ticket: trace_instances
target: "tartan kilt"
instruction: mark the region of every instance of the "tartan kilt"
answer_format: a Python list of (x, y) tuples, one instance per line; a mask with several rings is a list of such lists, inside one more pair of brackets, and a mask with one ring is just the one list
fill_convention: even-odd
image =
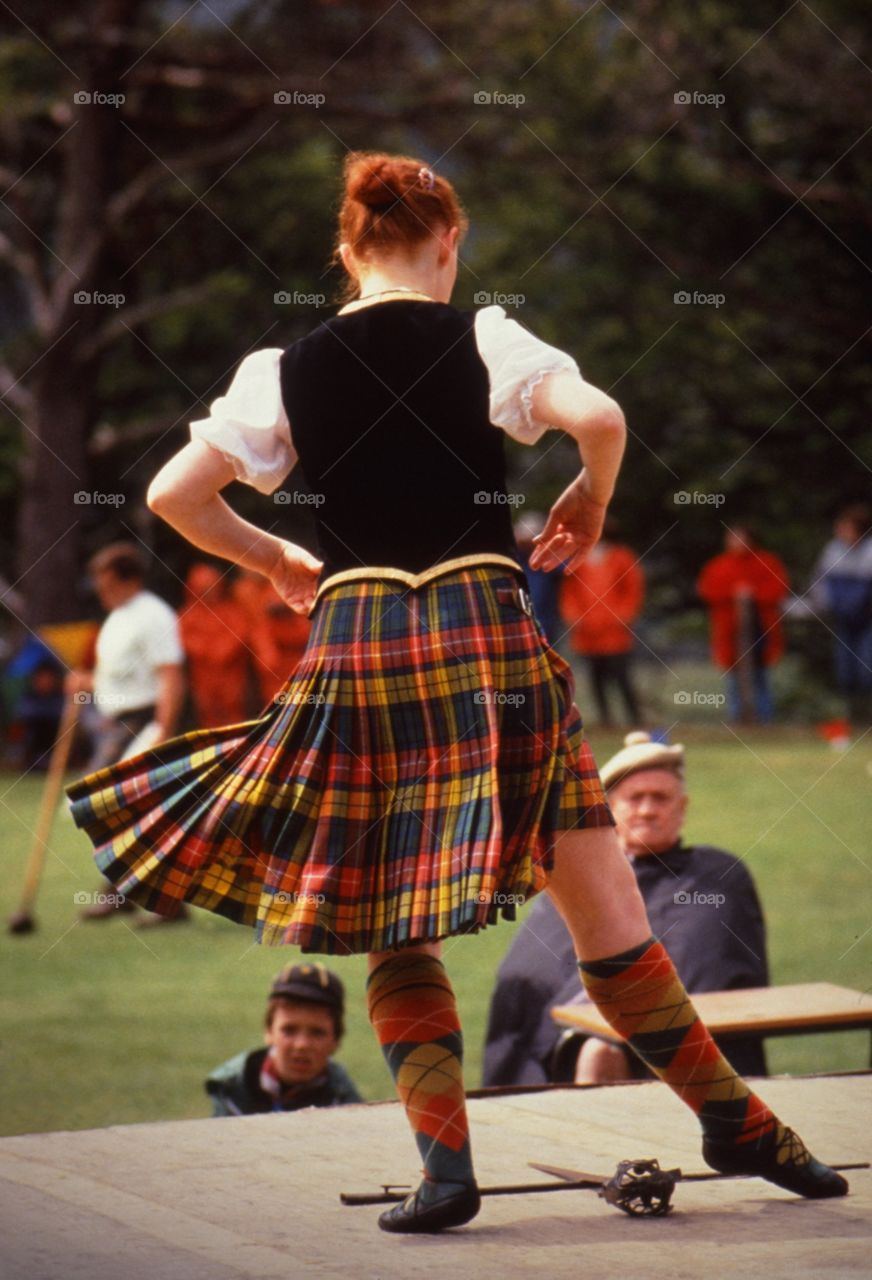
[(519, 603), (517, 575), (496, 564), (450, 571), (414, 589), (390, 578), (347, 581), (326, 588), (312, 612), (310, 637), (300, 665), (257, 720), (181, 734), (145, 752), (92, 773), (66, 788), (75, 822), (92, 839), (98, 868), (130, 901), (170, 917), (188, 902), (254, 928), (259, 943), (299, 945), (303, 951), (338, 954), (378, 951), (476, 930), (497, 921), (543, 888), (552, 863), (554, 837), (565, 829), (614, 824), (574, 699), (573, 672)]

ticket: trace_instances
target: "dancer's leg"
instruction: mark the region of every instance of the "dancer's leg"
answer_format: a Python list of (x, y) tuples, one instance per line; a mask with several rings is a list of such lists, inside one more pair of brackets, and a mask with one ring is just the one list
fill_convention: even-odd
[(453, 989), (439, 957), (438, 943), (370, 956), (367, 992), (368, 1013), (403, 1103), (423, 1161), (424, 1180), (415, 1195), (380, 1217), (380, 1226), (391, 1231), (432, 1231), (464, 1223), (477, 1213), (479, 1202), (472, 1164), (462, 1071), (462, 1035)]
[(699, 1116), (704, 1136), (703, 1156), (709, 1164), (725, 1172), (757, 1173), (802, 1195), (817, 1197), (845, 1194), (847, 1182), (811, 1156), (802, 1143), (743, 1082), (720, 1052), (696, 1012), (663, 946), (652, 937), (646, 911), (631, 869), (612, 827), (562, 833), (555, 847), (555, 866), (547, 887), (573, 938), (584, 986), (602, 1013), (640, 1058)]

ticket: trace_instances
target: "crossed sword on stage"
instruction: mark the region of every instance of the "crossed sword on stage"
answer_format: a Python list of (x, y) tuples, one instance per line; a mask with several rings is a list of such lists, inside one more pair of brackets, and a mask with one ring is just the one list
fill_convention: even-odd
[[(723, 1180), (751, 1175), (727, 1175), (711, 1172), (685, 1174), (679, 1169), (663, 1170), (656, 1159), (639, 1159), (620, 1162), (614, 1175), (610, 1177), (533, 1162), (528, 1162), (530, 1167), (561, 1180), (553, 1183), (511, 1184), (480, 1188), (481, 1196), (493, 1196), (575, 1190), (594, 1190), (609, 1204), (632, 1216), (662, 1216), (672, 1211), (671, 1196), (678, 1182)], [(380, 1193), (341, 1193), (340, 1200), (345, 1205), (367, 1205), (404, 1201), (413, 1189), (392, 1184), (383, 1184)], [(840, 1171), (871, 1167), (868, 1161), (831, 1166)]]

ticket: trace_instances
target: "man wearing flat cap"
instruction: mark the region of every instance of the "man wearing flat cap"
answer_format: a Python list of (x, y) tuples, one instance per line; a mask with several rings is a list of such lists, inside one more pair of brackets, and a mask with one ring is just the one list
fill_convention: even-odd
[[(688, 802), (684, 779), (684, 748), (679, 744), (668, 746), (641, 732), (628, 734), (624, 746), (600, 771), (622, 846), (631, 861), (656, 937), (666, 939), (679, 976), (690, 993), (768, 986), (764, 917), (754, 884), (746, 865), (732, 855), (709, 845), (685, 845), (681, 838)], [(491, 1004), (484, 1058), (484, 1086), (617, 1080), (648, 1077), (647, 1069), (627, 1050), (591, 1036), (561, 1030), (551, 1016), (552, 1007), (588, 1000), (580, 984), (571, 937), (547, 894), (537, 897), (500, 965)], [(720, 1047), (742, 1075), (766, 1075), (766, 1063), (761, 1039), (732, 1039)]]
[(344, 988), (339, 978), (319, 963), (303, 963), (286, 966), (276, 977), (270, 991), (265, 1014), (264, 1047), (238, 1054), (214, 1070), (204, 1085), (212, 1099), (214, 1116), (253, 1114), (274, 1111), (290, 1111), (312, 1106), (329, 1107), (363, 1101), (348, 1074), (332, 1057), (344, 1032)]

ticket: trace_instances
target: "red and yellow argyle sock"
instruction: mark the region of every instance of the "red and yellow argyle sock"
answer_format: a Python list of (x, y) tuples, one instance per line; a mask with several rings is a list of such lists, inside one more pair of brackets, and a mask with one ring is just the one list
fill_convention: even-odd
[(692, 1004), (665, 948), (653, 937), (626, 952), (593, 962), (578, 962), (584, 987), (610, 1025), (623, 1037), (638, 1057), (698, 1115), (705, 1136), (720, 1143), (751, 1144), (760, 1149), (780, 1140), (784, 1129), (770, 1109), (748, 1088), (721, 1053)]
[(429, 955), (397, 953), (381, 963), (370, 975), (367, 984), (367, 1001), (370, 1020), (397, 1086), (423, 1160), (425, 1177), (429, 1181), (474, 1184), (462, 1072), (462, 1034), (453, 990), (442, 962)]

